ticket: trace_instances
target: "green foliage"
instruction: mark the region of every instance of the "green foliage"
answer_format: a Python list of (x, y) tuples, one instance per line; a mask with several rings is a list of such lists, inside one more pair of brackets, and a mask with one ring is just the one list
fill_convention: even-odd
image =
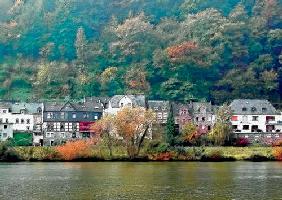
[(176, 130), (175, 123), (175, 121), (173, 111), (172, 104), (170, 107), (170, 111), (168, 116), (166, 125), (166, 129), (165, 134), (166, 132), (166, 136), (165, 138), (167, 143), (171, 146), (175, 145), (178, 134)]
[[(280, 101), (281, 91), (281, 49), (282, 45), (281, 32), (281, 1), (275, 0), (270, 1), (262, 0), (225, 0), (178, 0), (155, 1), (147, 0), (124, 1), (108, 0), (87, 0), (47, 1), (41, 0), (13, 1), (1, 0), (0, 5), (0, 99), (29, 100), (44, 98), (64, 98), (68, 96), (72, 98), (80, 98), (84, 96), (109, 95), (125, 93), (146, 93), (152, 98), (186, 101), (192, 99), (205, 99), (220, 103), (236, 98), (266, 98), (276, 102)], [(110, 76), (106, 73), (108, 69), (112, 69)], [(191, 46), (182, 44), (196, 44)]]

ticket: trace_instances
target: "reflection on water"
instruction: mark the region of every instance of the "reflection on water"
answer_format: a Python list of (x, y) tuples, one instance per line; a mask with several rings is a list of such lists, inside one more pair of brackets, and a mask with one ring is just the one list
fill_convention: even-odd
[(0, 199), (99, 199), (188, 199), (257, 199), (282, 199), (282, 163), (274, 162), (259, 163), (245, 162), (214, 163), (182, 162), (159, 163), (109, 163), (16, 163), (12, 164), (4, 163), (0, 164)]

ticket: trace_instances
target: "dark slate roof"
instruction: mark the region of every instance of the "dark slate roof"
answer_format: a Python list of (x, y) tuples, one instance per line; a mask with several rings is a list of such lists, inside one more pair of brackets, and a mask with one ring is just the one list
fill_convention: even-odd
[(158, 112), (164, 111), (168, 112), (169, 110), (169, 101), (153, 100), (149, 100), (148, 103), (148, 107), (153, 110), (156, 111), (160, 111)]
[(131, 99), (133, 103), (133, 107), (134, 106), (146, 107), (146, 99), (144, 95), (116, 95), (114, 96), (110, 99), (111, 105), (113, 108), (117, 108), (119, 107), (119, 103), (120, 101), (123, 97), (127, 97)]
[(64, 110), (68, 111), (87, 112), (103, 112), (103, 105), (95, 100), (89, 100), (89, 99), (83, 102), (74, 103), (72, 102), (64, 102), (66, 103), (58, 102), (49, 102), (44, 104), (44, 111), (47, 112), (49, 111), (52, 112)]
[(201, 112), (198, 110), (203, 107), (206, 108), (206, 112), (210, 112), (210, 114), (213, 110), (211, 102), (192, 102), (191, 106), (192, 104), (192, 107), (191, 108), (193, 113), (197, 113)]
[(188, 109), (189, 112), (189, 106), (186, 104), (181, 103), (177, 102), (172, 102), (171, 105), (172, 105), (173, 113), (174, 116), (179, 116), (180, 107), (181, 108), (183, 108), (184, 107)]
[(0, 108), (5, 109), (10, 109), (11, 107), (11, 103), (5, 102), (0, 102)]
[[(235, 101), (234, 99), (230, 105), (231, 109), (234, 114), (251, 114), (256, 115), (265, 114), (272, 115), (279, 114), (279, 113), (268, 100), (250, 99), (236, 99)], [(243, 112), (243, 108), (247, 110)]]
[(19, 113), (22, 111), (20, 110), (24, 110), (27, 112), (25, 113), (29, 113), (31, 114), (38, 113), (41, 108), (41, 112), (43, 108), (42, 107), (42, 103), (15, 103), (11, 104), (11, 112), (14, 113)]

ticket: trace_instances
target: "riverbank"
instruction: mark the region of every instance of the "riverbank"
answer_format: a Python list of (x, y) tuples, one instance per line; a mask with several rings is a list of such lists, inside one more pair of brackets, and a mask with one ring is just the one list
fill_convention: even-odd
[[(77, 154), (77, 155), (70, 157), (62, 156), (56, 147), (10, 147), (1, 149), (0, 157), (2, 161), (30, 161), (34, 162), (39, 161), (53, 161), (57, 162), (62, 161), (113, 161), (199, 161), (203, 162), (208, 161), (216, 162), (225, 161), (282, 161), (282, 147), (175, 147), (171, 148), (143, 150), (138, 157), (131, 159), (128, 158), (125, 148), (113, 148), (113, 153), (110, 157), (108, 150), (104, 148), (95, 148), (87, 149), (87, 153), (81, 152), (77, 153), (77, 150), (73, 149)], [(64, 152), (70, 154), (74, 152)]]

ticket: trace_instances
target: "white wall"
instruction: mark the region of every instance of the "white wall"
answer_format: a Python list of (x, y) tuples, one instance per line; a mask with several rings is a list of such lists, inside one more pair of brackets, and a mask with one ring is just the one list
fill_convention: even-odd
[[(30, 114), (18, 114), (6, 113), (0, 112), (0, 118), (4, 123), (9, 122), (7, 123), (12, 123), (12, 129), (18, 131), (33, 131), (34, 123), (34, 116)], [(19, 119), (19, 122), (17, 123), (16, 124), (16, 119)], [(23, 120), (23, 124), (22, 122)], [(28, 122), (29, 120), (29, 124)], [(9, 121), (6, 121), (7, 120)]]
[[(271, 122), (269, 122), (269, 126), (270, 125), (272, 124), (276, 126), (277, 121), (282, 120), (282, 119), (281, 115), (235, 115), (233, 116), (238, 116), (238, 120), (236, 121), (232, 121), (232, 125), (238, 125), (237, 130), (241, 130), (241, 133), (251, 133), (251, 129), (253, 125), (257, 125), (259, 127), (257, 128), (263, 131), (261, 132), (266, 132), (266, 116), (271, 116), (275, 117), (275, 121)], [(245, 125), (249, 125), (249, 129), (247, 130), (243, 130), (243, 126)], [(255, 121), (253, 120), (253, 116), (258, 116), (257, 121)], [(277, 127), (274, 128), (277, 129)]]
[(126, 96), (124, 96), (119, 102), (119, 107), (117, 108), (113, 108), (111, 104), (111, 102), (109, 102), (109, 106), (105, 111), (106, 114), (112, 114), (114, 115), (124, 107), (128, 106), (132, 107), (133, 102), (132, 101), (131, 99)]

